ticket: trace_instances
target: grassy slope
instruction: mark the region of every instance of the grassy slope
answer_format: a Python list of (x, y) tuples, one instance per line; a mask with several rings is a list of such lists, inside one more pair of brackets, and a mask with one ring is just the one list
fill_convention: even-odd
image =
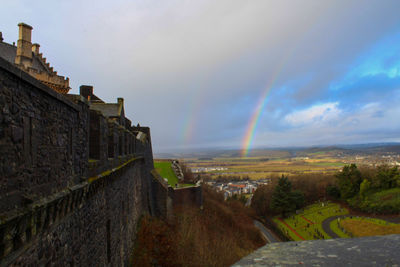
[[(294, 215), (284, 219), (284, 222), (292, 228), (301, 236), (306, 240), (310, 240), (322, 238), (330, 238), (330, 236), (323, 231), (321, 224), (324, 220), (330, 217), (338, 215), (343, 215), (348, 214), (348, 210), (344, 209), (341, 209), (339, 205), (334, 203), (325, 204), (324, 208), (320, 203), (319, 203), (308, 206), (304, 210), (304, 211), (297, 215)], [(298, 241), (302, 240), (278, 219), (278, 217), (274, 217), (273, 219), (283, 231), (284, 233), (288, 233), (291, 239)], [(322, 236), (317, 238), (317, 230)], [(308, 222), (311, 221), (312, 223)]]
[(373, 194), (369, 196), (370, 200), (373, 202), (379, 202), (383, 204), (394, 206), (396, 205), (399, 206), (400, 202), (400, 188), (391, 188), (393, 189), (386, 190), (379, 192)]
[(154, 161), (154, 166), (157, 171), (162, 177), (167, 178), (169, 185), (171, 185), (173, 187), (178, 183), (178, 179), (173, 171), (171, 166), (171, 162), (167, 161), (156, 161), (155, 163)]
[(352, 199), (348, 200), (349, 204), (354, 207), (358, 208), (366, 212), (373, 213), (398, 213), (400, 210), (400, 188), (393, 188), (391, 189), (385, 190), (378, 192), (371, 192), (363, 199), (358, 198), (358, 196)]

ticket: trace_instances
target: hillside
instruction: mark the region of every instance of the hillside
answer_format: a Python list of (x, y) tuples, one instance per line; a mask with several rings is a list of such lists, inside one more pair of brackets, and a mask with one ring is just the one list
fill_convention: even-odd
[(229, 266), (238, 260), (247, 255), (265, 243), (261, 237), (257, 228), (253, 225), (253, 221), (249, 214), (249, 210), (237, 201), (224, 202), (223, 196), (204, 186), (204, 209), (185, 207), (175, 211), (175, 217), (168, 222), (152, 217), (144, 217), (141, 222), (137, 237), (137, 246), (134, 252), (133, 261), (133, 266)]

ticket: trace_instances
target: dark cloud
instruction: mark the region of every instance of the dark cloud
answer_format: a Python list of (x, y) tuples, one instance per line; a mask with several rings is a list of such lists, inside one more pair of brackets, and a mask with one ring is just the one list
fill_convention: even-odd
[[(332, 143), (359, 140), (366, 136), (366, 141), (373, 140), (374, 133), (367, 136), (366, 132), (375, 133), (377, 142), (386, 138), (384, 133), (376, 134), (375, 128), (371, 130), (361, 110), (373, 101), (382, 106), (371, 115), (378, 126), (389, 133), (392, 129), (383, 124), (396, 115), (395, 101), (388, 96), (396, 91), (399, 85), (397, 79), (384, 74), (363, 78), (357, 68), (368, 63), (367, 59), (376, 58), (390, 47), (397, 45), (389, 38), (400, 31), (399, 2), (375, 0), (358, 1), (354, 0), (323, 1), (317, 0), (294, 1), (288, 0), (266, 1), (262, 0), (248, 1), (231, 0), (211, 1), (174, 0), (168, 1), (98, 1), (94, 4), (87, 1), (34, 1), (20, 0), (3, 2), (0, 14), (2, 21), (1, 30), (7, 42), (17, 41), (17, 22), (24, 21), (34, 26), (33, 41), (41, 43), (41, 49), (60, 74), (69, 76), (75, 93), (80, 84), (93, 84), (97, 94), (109, 101), (114, 101), (119, 96), (123, 96), (127, 104), (126, 114), (135, 122), (151, 126), (155, 151), (175, 147), (228, 146), (239, 147), (250, 118), (265, 89), (270, 89), (266, 106), (260, 120), (255, 145), (265, 145), (327, 142)], [(304, 128), (294, 128), (284, 120), (287, 115), (319, 105), (336, 102), (344, 117), (341, 131), (329, 125), (308, 123)], [(399, 61), (399, 54), (392, 48), (393, 53), (382, 60), (384, 68), (394, 67)], [(358, 121), (358, 127), (349, 126), (353, 121)], [(390, 108), (390, 113), (381, 107)], [(382, 49), (372, 50), (378, 45)], [(333, 85), (340, 85), (335, 91)]]

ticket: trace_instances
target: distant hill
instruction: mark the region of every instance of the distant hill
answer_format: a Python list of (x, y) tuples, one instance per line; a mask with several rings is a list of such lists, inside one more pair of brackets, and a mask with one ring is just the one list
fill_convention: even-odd
[[(357, 154), (364, 155), (396, 153), (400, 154), (400, 143), (395, 143), (376, 143), (358, 144), (332, 145), (328, 146), (298, 147), (265, 148), (250, 150), (248, 157), (284, 158), (310, 156), (321, 154), (330, 155), (353, 155)], [(236, 158), (241, 157), (241, 150), (235, 149), (216, 149), (210, 148), (208, 149), (178, 151), (174, 151), (163, 153), (155, 153), (155, 158), (208, 158), (206, 159), (215, 158)]]

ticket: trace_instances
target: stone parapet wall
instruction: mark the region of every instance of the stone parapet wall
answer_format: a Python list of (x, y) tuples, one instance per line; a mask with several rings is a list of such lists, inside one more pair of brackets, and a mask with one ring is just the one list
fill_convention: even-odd
[(197, 185), (195, 186), (191, 186), (180, 188), (169, 188), (169, 196), (171, 197), (173, 205), (174, 208), (178, 207), (182, 205), (190, 205), (200, 207), (202, 207), (203, 203), (203, 200), (202, 189), (201, 185)]
[(400, 266), (400, 235), (388, 235), (386, 236), (379, 236), (356, 238), (347, 238), (293, 242), (285, 242), (271, 243), (264, 246), (240, 260), (232, 266), (237, 267), (286, 266), (292, 266), (297, 265), (308, 266)]
[(144, 159), (130, 159), (119, 167), (92, 180), (72, 187), (31, 205), (22, 213), (18, 214), (6, 221), (0, 221), (0, 258), (4, 259), (1, 263), (5, 265), (9, 264), (18, 266), (23, 264), (37, 266), (50, 264), (63, 266), (68, 265), (88, 266), (92, 265), (103, 266), (110, 264), (117, 266), (127, 265), (129, 256), (132, 251), (134, 238), (138, 220), (145, 213), (149, 213), (146, 193), (148, 184), (145, 177), (141, 175), (141, 170), (144, 166)]
[(42, 84), (24, 72), (0, 58), (0, 194), (0, 214), (18, 208), (22, 208), (36, 199), (52, 194), (80, 182), (82, 178), (86, 176), (88, 160), (88, 151), (86, 145), (88, 141), (88, 105), (83, 102), (75, 103)]

